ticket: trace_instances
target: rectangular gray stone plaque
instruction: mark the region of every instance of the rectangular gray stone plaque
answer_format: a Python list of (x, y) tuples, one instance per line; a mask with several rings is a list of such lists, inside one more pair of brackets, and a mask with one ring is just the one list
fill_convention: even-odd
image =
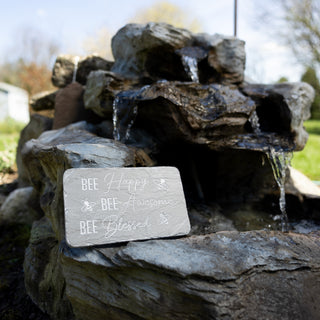
[(127, 241), (183, 235), (190, 233), (190, 225), (179, 171), (173, 167), (141, 167), (137, 168), (84, 168), (70, 169), (65, 172), (63, 181), (64, 191), (65, 222), (66, 230), (66, 239), (69, 245), (75, 247), (98, 245)]

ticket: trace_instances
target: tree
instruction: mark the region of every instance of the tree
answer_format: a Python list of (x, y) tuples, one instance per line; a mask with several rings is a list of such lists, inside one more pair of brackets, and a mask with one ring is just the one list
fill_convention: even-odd
[(181, 8), (167, 1), (161, 1), (156, 3), (152, 6), (140, 12), (133, 18), (131, 22), (139, 23), (156, 22), (165, 22), (179, 28), (186, 28), (194, 32), (200, 32), (202, 28), (200, 23), (196, 19), (192, 18)]
[(110, 44), (112, 36), (110, 32), (107, 28), (103, 28), (99, 30), (92, 36), (87, 37), (84, 41), (82, 45), (82, 46), (87, 55), (95, 54), (99, 55), (101, 57), (105, 58), (109, 60), (113, 60), (113, 57)]
[(320, 66), (320, 0), (274, 0), (259, 7), (258, 12), (261, 12), (258, 16), (260, 26), (267, 27), (274, 34), (285, 44), (289, 46), (300, 63), (307, 66)]
[(14, 58), (9, 61), (5, 61), (0, 67), (0, 80), (27, 90), (30, 95), (43, 91), (49, 90), (53, 88), (51, 81), (51, 65), (53, 64), (53, 60), (57, 54), (59, 47), (58, 43), (48, 37), (35, 28), (26, 27), (22, 30), (18, 30), (14, 47), (10, 49), (10, 57), (15, 56)]
[[(201, 31), (201, 24), (197, 20), (192, 18), (181, 8), (166, 1), (161, 1), (156, 3), (150, 7), (136, 14), (133, 18), (129, 19), (129, 22), (134, 23), (161, 22), (165, 22), (170, 24), (176, 27), (186, 28), (194, 32), (198, 32)], [(108, 29), (104, 28), (98, 30), (94, 35), (86, 38), (83, 43), (83, 47), (84, 51), (88, 54), (92, 54), (96, 53), (102, 57), (112, 60), (113, 58), (110, 45), (111, 41), (111, 34)]]
[(307, 67), (307, 68), (304, 74), (302, 75), (301, 80), (311, 85), (315, 90), (315, 97), (311, 107), (311, 119), (320, 119), (320, 84), (318, 79), (316, 73), (315, 69), (311, 67)]
[(288, 78), (284, 76), (282, 76), (278, 79), (277, 83), (283, 83), (288, 82)]
[(314, 63), (320, 64), (320, 2), (317, 0), (282, 0), (285, 12), (285, 17), (288, 28), (291, 31), (286, 35), (287, 42), (298, 59), (310, 66)]

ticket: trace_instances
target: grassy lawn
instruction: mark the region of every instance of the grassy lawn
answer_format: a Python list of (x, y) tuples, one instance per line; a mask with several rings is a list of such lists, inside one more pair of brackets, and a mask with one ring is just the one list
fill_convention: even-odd
[(309, 134), (309, 138), (304, 150), (299, 152), (295, 152), (291, 165), (302, 172), (312, 180), (320, 181), (320, 120), (309, 120), (304, 123), (305, 127)]
[(25, 125), (9, 118), (5, 121), (0, 123), (0, 173), (4, 173), (10, 171), (15, 165), (15, 160), (16, 150), (20, 134), (20, 132)]

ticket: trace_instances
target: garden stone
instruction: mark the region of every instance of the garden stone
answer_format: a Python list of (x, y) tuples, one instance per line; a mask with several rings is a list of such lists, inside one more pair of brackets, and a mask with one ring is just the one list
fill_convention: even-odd
[(39, 192), (40, 198), (40, 204), (46, 215), (50, 220), (59, 241), (65, 237), (65, 233), (62, 187), (63, 172), (69, 168), (81, 168), (119, 167), (134, 166), (138, 165), (147, 166), (152, 163), (148, 156), (141, 150), (136, 149), (111, 140), (98, 137), (86, 130), (93, 130), (94, 127), (84, 122), (80, 122), (58, 130), (53, 130), (45, 132), (37, 139), (30, 140), (25, 145), (22, 152), (23, 161), (35, 189)]
[(47, 91), (36, 94), (31, 97), (30, 102), (30, 107), (35, 111), (49, 110), (53, 110), (54, 109), (55, 101), (56, 96), (59, 91), (60, 90), (56, 90), (52, 91)]
[(303, 122), (310, 117), (310, 107), (314, 97), (314, 90), (308, 83), (283, 83), (279, 84), (270, 85), (256, 84), (246, 84), (243, 88), (244, 93), (255, 101), (257, 105), (257, 113), (260, 123), (261, 131), (283, 133), (281, 132), (287, 131), (293, 135), (293, 140), (296, 146), (295, 150), (302, 150), (307, 140), (308, 135), (303, 126)]
[(60, 263), (59, 262), (60, 258), (59, 245), (48, 219), (45, 217), (35, 222), (32, 227), (28, 248), (26, 250), (24, 263), (25, 285), (27, 291), (29, 295), (42, 311), (50, 315), (51, 319), (59, 320), (64, 319), (73, 320), (73, 315), (72, 308), (68, 300), (65, 295), (65, 282)]
[(30, 121), (26, 127), (21, 131), (17, 149), (16, 160), (18, 171), (18, 182), (20, 187), (29, 186), (30, 184), (29, 177), (22, 160), (21, 155), (21, 151), (25, 143), (29, 140), (38, 138), (44, 131), (51, 130), (53, 121), (52, 119), (38, 114), (31, 114)]
[(27, 187), (23, 188), (19, 188), (10, 193), (2, 205), (0, 209), (0, 223), (13, 223), (13, 224), (17, 223), (26, 224), (31, 226), (33, 222), (41, 217), (41, 212), (34, 211), (30, 208), (29, 203), (36, 199), (37, 199), (36, 194), (34, 191), (33, 187)]
[[(101, 248), (70, 248), (63, 246), (61, 259), (63, 271), (66, 277), (66, 295), (71, 303), (76, 318), (83, 320), (89, 319), (93, 320), (108, 312), (111, 319), (205, 319), (242, 318), (255, 319), (257, 315), (267, 314), (269, 319), (317, 319), (320, 310), (317, 302), (313, 298), (320, 295), (318, 283), (319, 271), (319, 235), (300, 235), (292, 233), (287, 233), (259, 231), (245, 232), (226, 231), (208, 235), (168, 240), (154, 240), (142, 242), (132, 242), (127, 245)], [(274, 298), (281, 295), (281, 299)]]
[(238, 39), (234, 37), (227, 37), (217, 34), (211, 36), (207, 34), (194, 34), (184, 29), (176, 28), (170, 25), (163, 23), (150, 23), (146, 24), (129, 24), (119, 30), (112, 40), (112, 48), (115, 61), (112, 71), (130, 78), (143, 77), (155, 80), (165, 79), (170, 80), (190, 81), (190, 78), (182, 62), (183, 55), (194, 57), (194, 51), (202, 54), (196, 54), (197, 66), (199, 72), (200, 82), (210, 83), (217, 82), (228, 84), (235, 83), (241, 83), (244, 78), (245, 60), (244, 41)]
[(76, 71), (75, 81), (79, 82), (80, 84), (85, 85), (87, 80), (87, 78), (91, 71), (100, 70), (110, 70), (114, 62), (109, 61), (97, 56), (93, 55), (86, 57), (81, 57), (70, 55), (61, 55), (57, 57), (53, 68), (52, 79), (53, 85), (60, 88), (64, 88), (73, 81), (73, 75)]

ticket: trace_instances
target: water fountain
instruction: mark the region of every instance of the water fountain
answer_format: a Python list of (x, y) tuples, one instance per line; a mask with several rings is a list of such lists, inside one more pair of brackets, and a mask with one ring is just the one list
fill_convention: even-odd
[(273, 173), (280, 190), (279, 205), (281, 213), (280, 220), (281, 218), (281, 229), (284, 233), (289, 231), (288, 221), (288, 217), (286, 211), (285, 185), (286, 176), (286, 172), (292, 158), (292, 153), (283, 151), (275, 151), (272, 147), (267, 154), (270, 163), (272, 167)]
[(78, 65), (80, 58), (79, 56), (75, 56), (74, 61), (74, 68), (72, 78), (72, 82), (75, 82), (76, 81), (76, 77), (78, 69)]
[[(101, 319), (107, 315), (111, 319), (233, 319), (266, 317), (270, 319), (300, 319), (302, 308), (309, 319), (316, 319), (319, 314), (319, 233), (305, 235), (280, 231), (276, 218), (280, 215), (283, 231), (287, 231), (287, 217), (294, 217), (294, 207), (308, 196), (294, 190), (286, 173), (290, 151), (302, 149), (306, 141), (306, 134), (303, 127), (313, 96), (313, 90), (304, 83), (271, 85), (251, 84), (244, 82), (244, 42), (236, 38), (217, 35), (196, 34), (164, 24), (150, 24), (143, 25), (130, 24), (119, 30), (112, 41), (115, 62), (109, 70), (94, 70), (82, 81), (86, 86), (84, 96), (85, 107), (98, 115), (101, 121), (97, 123), (79, 122), (57, 130), (44, 132), (38, 139), (27, 141), (22, 152), (25, 168), (36, 191), (45, 217), (35, 222), (25, 260), (25, 280), (28, 293), (38, 305), (55, 319)], [(67, 168), (162, 166), (175, 166), (180, 170), (192, 229), (189, 237), (152, 240), (94, 247), (72, 248), (65, 241), (62, 177)], [(312, 217), (319, 217), (318, 198), (307, 199), (313, 202)], [(304, 212), (303, 219), (309, 219), (309, 206)], [(260, 163), (267, 153), (270, 162)], [(71, 70), (68, 78), (64, 73), (64, 79), (72, 82)], [(54, 73), (55, 82), (60, 83), (58, 74)], [(285, 211), (285, 192), (289, 201)], [(280, 210), (277, 206), (280, 191)]]

